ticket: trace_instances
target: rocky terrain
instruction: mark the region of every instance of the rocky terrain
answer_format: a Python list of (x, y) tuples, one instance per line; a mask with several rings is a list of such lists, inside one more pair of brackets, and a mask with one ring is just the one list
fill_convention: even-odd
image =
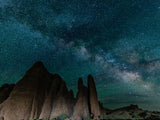
[(57, 73), (53, 75), (47, 71), (42, 62), (37, 62), (29, 69), (21, 80), (15, 84), (10, 85), (6, 84), (0, 88), (0, 120), (15, 120), (46, 119), (55, 119), (59, 120), (66, 119), (76, 120), (93, 119), (97, 120), (104, 119), (153, 119), (157, 120), (160, 119), (160, 112), (155, 112), (145, 111), (139, 108), (135, 105), (114, 110), (105, 109), (102, 105), (98, 100), (96, 88), (94, 80), (90, 74), (88, 77), (88, 86), (84, 86), (83, 81), (80, 77), (78, 83), (78, 92), (76, 98), (74, 96), (72, 90), (68, 90), (65, 83)]
[(109, 118), (109, 120), (114, 119), (112, 120), (122, 119), (127, 120), (125, 119), (130, 120), (160, 120), (160, 112), (156, 111), (149, 111), (141, 109), (136, 105), (129, 105), (131, 106), (121, 108), (114, 110), (109, 111), (111, 112), (106, 113), (106, 115), (102, 115), (101, 118), (102, 119), (108, 120)]

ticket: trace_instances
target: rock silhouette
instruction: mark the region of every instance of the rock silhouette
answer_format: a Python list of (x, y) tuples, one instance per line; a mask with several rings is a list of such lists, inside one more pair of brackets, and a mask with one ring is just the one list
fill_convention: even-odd
[[(2, 96), (0, 99), (2, 101), (0, 105), (0, 118), (6, 120), (18, 120), (22, 119), (26, 120), (33, 119), (50, 119), (55, 118), (62, 114), (64, 114), (71, 118), (75, 120), (79, 120), (83, 117), (90, 117), (91, 111), (90, 113), (90, 108), (92, 111), (94, 115), (95, 113), (95, 116), (100, 115), (99, 110), (100, 109), (99, 104), (97, 104), (98, 98), (97, 100), (97, 95), (93, 77), (89, 76), (89, 87), (90, 88), (84, 87), (82, 79), (79, 79), (78, 84), (78, 91), (77, 96), (78, 97), (74, 98), (73, 91), (68, 91), (66, 84), (61, 78), (58, 74), (53, 75), (51, 74), (47, 71), (42, 62), (37, 62), (28, 70), (22, 79), (18, 82), (16, 84), (13, 89), (13, 84), (12, 86), (7, 85), (6, 87), (2, 87), (0, 91), (0, 95)], [(93, 110), (96, 106), (98, 110), (98, 112)], [(4, 88), (8, 88), (7, 93), (5, 92)], [(96, 99), (95, 102), (90, 99)], [(91, 81), (90, 79), (91, 77), (92, 79)], [(3, 93), (5, 93), (5, 97)], [(91, 93), (94, 92), (96, 93)]]
[[(156, 120), (160, 119), (159, 112), (155, 112), (145, 111), (139, 108), (135, 105), (114, 110), (109, 110), (104, 108), (102, 104), (98, 100), (96, 86), (93, 78), (90, 74), (88, 77), (88, 87), (84, 86), (83, 81), (80, 77), (78, 83), (78, 92), (76, 98), (75, 98), (72, 90), (68, 91), (66, 84), (58, 74), (53, 75), (47, 71), (42, 62), (37, 62), (29, 69), (21, 80), (15, 84), (10, 85), (6, 84), (0, 88), (0, 120), (18, 120), (41, 119), (46, 119), (59, 118), (60, 115), (66, 115), (61, 117), (67, 117), (67, 119), (76, 120), (81, 120), (85, 118), (92, 118), (95, 120), (100, 120), (100, 116), (102, 117), (101, 119), (131, 119), (135, 118), (148, 119), (148, 120), (152, 119), (156, 119)], [(103, 114), (107, 118), (103, 118)]]

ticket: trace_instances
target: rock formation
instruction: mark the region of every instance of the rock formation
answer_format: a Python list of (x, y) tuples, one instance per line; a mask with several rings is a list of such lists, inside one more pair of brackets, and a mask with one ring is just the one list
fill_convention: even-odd
[[(143, 110), (138, 108), (138, 106), (134, 105), (114, 110), (110, 110), (103, 108), (103, 105), (98, 100), (96, 88), (94, 80), (90, 74), (88, 77), (88, 87), (84, 86), (81, 77), (78, 81), (78, 93), (75, 99), (72, 90), (68, 91), (66, 84), (61, 78), (58, 74), (52, 75), (47, 71), (42, 62), (37, 62), (27, 71), (25, 75), (18, 83), (10, 85), (6, 84), (0, 88), (0, 120), (18, 120), (41, 119), (64, 118), (75, 120), (81, 120), (84, 118), (88, 118), (93, 117), (94, 120), (99, 120), (100, 114), (103, 119), (146, 119), (148, 120), (153, 119), (159, 120), (160, 112), (155, 112), (157, 111), (152, 112)], [(106, 116), (102, 116), (104, 114)]]
[(73, 104), (75, 103), (75, 99), (73, 98), (74, 96), (73, 97), (73, 92), (71, 91), (68, 92), (65, 82), (63, 81), (62, 80), (59, 75), (55, 74), (52, 79), (54, 80), (51, 85), (49, 92), (47, 95), (43, 104), (42, 110), (39, 118), (42, 119), (47, 119), (54, 118), (62, 114), (71, 115)]
[(74, 98), (73, 91), (68, 91), (66, 84), (61, 78), (58, 74), (53, 75), (51, 74), (47, 71), (42, 62), (37, 62), (28, 70), (23, 78), (15, 85), (6, 85), (0, 88), (0, 120), (18, 120), (25, 119), (23, 120), (36, 119), (50, 119), (55, 118), (60, 115), (63, 114), (67, 115), (70, 118), (74, 120), (80, 120), (84, 117), (86, 118), (90, 117), (91, 113), (93, 114), (95, 120), (96, 119), (97, 119), (100, 114), (101, 108), (97, 98), (97, 93), (94, 81), (92, 76), (90, 75), (88, 78), (88, 88), (83, 85), (83, 83), (82, 79), (79, 79), (78, 84), (78, 91), (77, 96), (78, 97)]
[(72, 109), (73, 111), (74, 100), (72, 92), (68, 92), (66, 85), (64, 81), (63, 80), (60, 86), (59, 90), (55, 99), (54, 98), (53, 108), (51, 113), (51, 117), (49, 118), (55, 118), (60, 115), (62, 114), (66, 114), (67, 116), (71, 116), (72, 112), (73, 112)]
[(83, 118), (81, 117), (88, 118), (90, 117), (89, 109), (88, 100), (89, 95), (88, 97), (88, 88), (83, 85), (83, 82), (81, 78), (78, 80), (78, 90), (76, 103), (74, 107), (72, 119), (75, 120), (80, 120)]
[(98, 99), (97, 94), (95, 83), (93, 78), (90, 74), (88, 77), (88, 82), (89, 96), (89, 101), (90, 111), (93, 116), (94, 119), (99, 119), (101, 113), (100, 106)]
[(10, 93), (13, 89), (15, 85), (16, 84), (10, 84), (12, 85), (6, 84), (4, 84), (0, 89), (0, 104), (4, 101), (9, 97)]
[(42, 107), (42, 103), (44, 102), (45, 96), (48, 91), (48, 87), (49, 88), (52, 81), (52, 76), (45, 68), (41, 62), (36, 62), (31, 69), (29, 69), (25, 75), (15, 86), (7, 100), (3, 102), (0, 106), (0, 115), (3, 116), (5, 120), (14, 120), (23, 119), (27, 120), (30, 118), (38, 118), (40, 114)]
[(116, 109), (114, 110), (110, 110), (110, 112), (109, 112), (105, 115), (103, 119), (114, 120), (123, 120), (121, 119), (126, 120), (160, 120), (160, 112), (156, 111), (149, 111), (140, 109), (137, 105), (133, 105), (131, 104), (130, 106)]

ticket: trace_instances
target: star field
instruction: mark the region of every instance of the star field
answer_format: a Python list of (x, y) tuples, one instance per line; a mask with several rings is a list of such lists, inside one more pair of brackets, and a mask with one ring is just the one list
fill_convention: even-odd
[(99, 100), (104, 103), (105, 107), (112, 108), (116, 108), (132, 104), (138, 104), (141, 108), (156, 110), (160, 110), (160, 38), (160, 0), (124, 0), (126, 1), (118, 0), (50, 0), (0, 0), (0, 85), (7, 83), (15, 83), (22, 78), (26, 71), (37, 61), (42, 61), (50, 73), (59, 73), (70, 88), (77, 92), (77, 81), (79, 77), (82, 77), (86, 83), (87, 74), (92, 74), (95, 79), (99, 96)]

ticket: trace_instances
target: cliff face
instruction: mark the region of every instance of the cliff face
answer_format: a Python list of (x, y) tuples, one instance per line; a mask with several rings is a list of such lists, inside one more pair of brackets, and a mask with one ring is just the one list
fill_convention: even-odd
[[(1, 90), (0, 91), (0, 98), (1, 102), (0, 107), (0, 120), (16, 120), (25, 119), (23, 120), (35, 119), (39, 118), (40, 119), (48, 119), (55, 118), (61, 114), (65, 114), (69, 117), (74, 120), (79, 120), (83, 117), (90, 117), (91, 112), (95, 119), (98, 119), (98, 117), (101, 113), (100, 110), (100, 106), (97, 98), (97, 94), (95, 84), (92, 76), (90, 75), (88, 78), (88, 88), (83, 85), (83, 83), (82, 79), (79, 79), (78, 86), (78, 91), (77, 96), (75, 99), (72, 91), (68, 91), (66, 84), (61, 78), (58, 74), (53, 75), (51, 74), (47, 71), (42, 62), (37, 62), (28, 70), (23, 78), (14, 86), (14, 85), (6, 87), (5, 87)], [(6, 88), (5, 90), (3, 89)]]

